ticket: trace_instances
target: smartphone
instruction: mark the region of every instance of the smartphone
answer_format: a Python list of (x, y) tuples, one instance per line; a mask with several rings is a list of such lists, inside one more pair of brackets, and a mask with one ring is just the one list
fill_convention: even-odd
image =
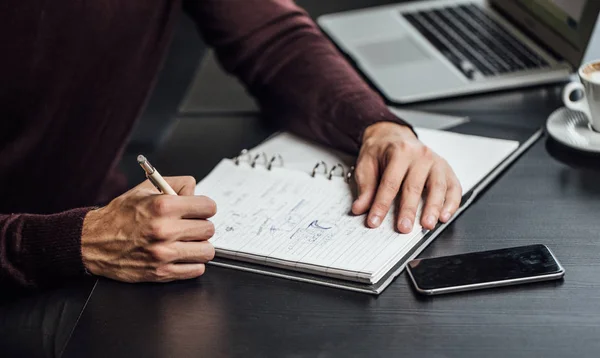
[(565, 271), (554, 255), (544, 244), (532, 245), (469, 253), (433, 258), (416, 259), (409, 262), (406, 268), (417, 291), (423, 294), (432, 295), (503, 286), (558, 279), (564, 276)]

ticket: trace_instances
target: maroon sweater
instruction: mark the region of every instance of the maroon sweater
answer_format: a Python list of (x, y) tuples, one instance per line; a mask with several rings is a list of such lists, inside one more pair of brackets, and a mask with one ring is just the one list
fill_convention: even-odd
[(83, 219), (91, 206), (103, 195), (116, 195), (103, 190), (110, 186), (111, 177), (130, 132), (149, 95), (169, 42), (175, 18), (182, 9), (193, 18), (206, 42), (214, 48), (224, 68), (239, 77), (259, 102), (265, 114), (283, 122), (291, 131), (348, 151), (357, 151), (364, 128), (380, 120), (403, 122), (389, 112), (380, 98), (369, 89), (323, 36), (309, 17), (290, 0), (103, 0), (91, 1), (3, 0), (0, 4), (0, 206), (0, 284), (34, 287), (85, 274), (80, 244)]

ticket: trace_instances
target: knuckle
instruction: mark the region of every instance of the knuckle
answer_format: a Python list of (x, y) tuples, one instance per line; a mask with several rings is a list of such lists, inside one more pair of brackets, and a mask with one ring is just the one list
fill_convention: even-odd
[(427, 146), (423, 145), (421, 145), (419, 149), (420, 155), (424, 158), (430, 160), (432, 160), (434, 156), (434, 153), (432, 149)]
[(168, 261), (172, 254), (171, 250), (163, 246), (158, 245), (154, 245), (147, 249), (148, 254), (149, 254), (151, 259), (155, 262), (159, 262), (160, 263)]
[(122, 207), (126, 205), (126, 202), (128, 198), (128, 194), (124, 194), (113, 199), (109, 204), (109, 206), (111, 206), (113, 205), (117, 207)]
[(161, 221), (155, 220), (156, 221), (152, 221), (147, 225), (148, 235), (149, 236), (154, 239), (166, 239), (168, 235), (167, 230), (165, 226)]
[(406, 206), (401, 209), (401, 213), (400, 216), (404, 216), (412, 218), (413, 220), (416, 215), (417, 209), (417, 208), (411, 205), (410, 206)]
[(396, 193), (398, 192), (400, 185), (401, 184), (397, 181), (392, 179), (387, 178), (383, 178), (381, 182), (381, 186), (384, 190)]
[(450, 184), (447, 188), (445, 201), (448, 202), (460, 202), (462, 198), (462, 189), (459, 184), (459, 186), (454, 186)]
[(371, 194), (373, 193), (375, 188), (373, 186), (366, 183), (357, 183), (358, 188), (359, 190), (359, 194), (362, 194), (360, 195), (367, 193), (367, 194)]
[(151, 271), (151, 274), (154, 280), (160, 282), (168, 281), (171, 277), (171, 274), (166, 266), (159, 266)]
[(362, 188), (365, 186), (364, 179), (363, 181), (364, 177), (363, 171), (359, 169), (359, 167), (356, 168), (358, 169), (353, 172), (354, 179), (360, 188)]
[(457, 199), (453, 200), (449, 200), (447, 206), (450, 210), (455, 211), (460, 205), (460, 200), (456, 200)]
[(405, 147), (406, 143), (405, 141), (395, 141), (388, 143), (386, 149), (388, 152), (392, 151), (401, 150)]
[(412, 141), (405, 140), (394, 143), (396, 144), (394, 149), (399, 150), (403, 152), (413, 153), (419, 149), (422, 145), (417, 141)]
[(194, 177), (192, 176), (184, 176), (183, 181), (184, 179), (184, 184), (187, 186), (194, 187), (196, 185), (196, 181)]
[(406, 141), (395, 141), (388, 144), (385, 151), (388, 156), (391, 156), (395, 153), (406, 151), (409, 148), (410, 144)]
[(171, 200), (170, 196), (166, 195), (156, 195), (151, 202), (151, 207), (152, 211), (155, 215), (162, 216), (166, 214), (169, 210), (171, 206)]
[(418, 184), (414, 182), (407, 182), (404, 186), (404, 191), (406, 194), (410, 194), (418, 196), (420, 196), (422, 192), (422, 187)]
[(374, 189), (375, 181), (376, 176), (377, 178), (377, 173), (375, 172), (368, 173), (363, 170), (355, 170), (353, 174), (354, 181), (355, 181), (359, 189), (363, 192)]
[(447, 183), (446, 180), (439, 178), (435, 178), (430, 181), (430, 188), (437, 190), (441, 190), (446, 191), (447, 187)]
[(375, 145), (376, 147), (377, 139), (377, 138), (370, 137), (365, 140), (364, 139), (363, 145), (365, 148), (369, 148), (369, 149), (374, 147)]
[(381, 202), (374, 202), (371, 209), (378, 213), (382, 214), (387, 212), (389, 208), (389, 206)]
[(441, 211), (441, 205), (437, 203), (430, 203), (428, 206), (427, 211), (431, 214), (439, 215), (439, 214)]
[(458, 180), (459, 179), (455, 179), (451, 181), (448, 187), (451, 189), (455, 190), (457, 195), (458, 195), (459, 197), (462, 192), (463, 191), (462, 186)]

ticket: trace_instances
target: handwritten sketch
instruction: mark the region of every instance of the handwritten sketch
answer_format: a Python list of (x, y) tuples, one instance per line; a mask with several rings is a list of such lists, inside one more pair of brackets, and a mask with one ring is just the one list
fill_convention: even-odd
[[(217, 202), (218, 212), (212, 219), (217, 230), (211, 241), (216, 248), (256, 257), (263, 257), (263, 261), (276, 260), (297, 263), (319, 270), (326, 268), (360, 271), (374, 271), (394, 258), (420, 229), (417, 224), (413, 233), (405, 235), (397, 233), (393, 228), (393, 217), (387, 216), (381, 228), (375, 230), (366, 228), (364, 224), (365, 217), (350, 215), (353, 198), (350, 186), (342, 180), (328, 180), (324, 178), (313, 178), (309, 175), (300, 175), (294, 171), (279, 170), (273, 171), (250, 169), (223, 162), (197, 187), (197, 191), (213, 198)], [(240, 178), (244, 178), (243, 185), (233, 186), (239, 183)]]

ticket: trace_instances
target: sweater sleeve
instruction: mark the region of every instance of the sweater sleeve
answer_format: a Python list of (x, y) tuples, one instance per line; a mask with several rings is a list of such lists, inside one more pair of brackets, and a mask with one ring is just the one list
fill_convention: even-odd
[(293, 0), (203, 0), (186, 0), (183, 8), (197, 23), (201, 34), (210, 47), (214, 48), (218, 59), (225, 70), (237, 76), (259, 103), (263, 114), (296, 133), (346, 151), (356, 153), (360, 147), (362, 135), (366, 127), (379, 121), (389, 121), (409, 125), (389, 111), (381, 97), (364, 82), (305, 12), (294, 4)]
[(82, 261), (81, 252), (81, 232), (85, 216), (91, 208), (81, 208), (50, 215), (12, 214), (0, 214), (0, 285), (19, 286), (25, 288), (37, 288), (51, 285), (62, 280), (85, 275), (86, 271)]

